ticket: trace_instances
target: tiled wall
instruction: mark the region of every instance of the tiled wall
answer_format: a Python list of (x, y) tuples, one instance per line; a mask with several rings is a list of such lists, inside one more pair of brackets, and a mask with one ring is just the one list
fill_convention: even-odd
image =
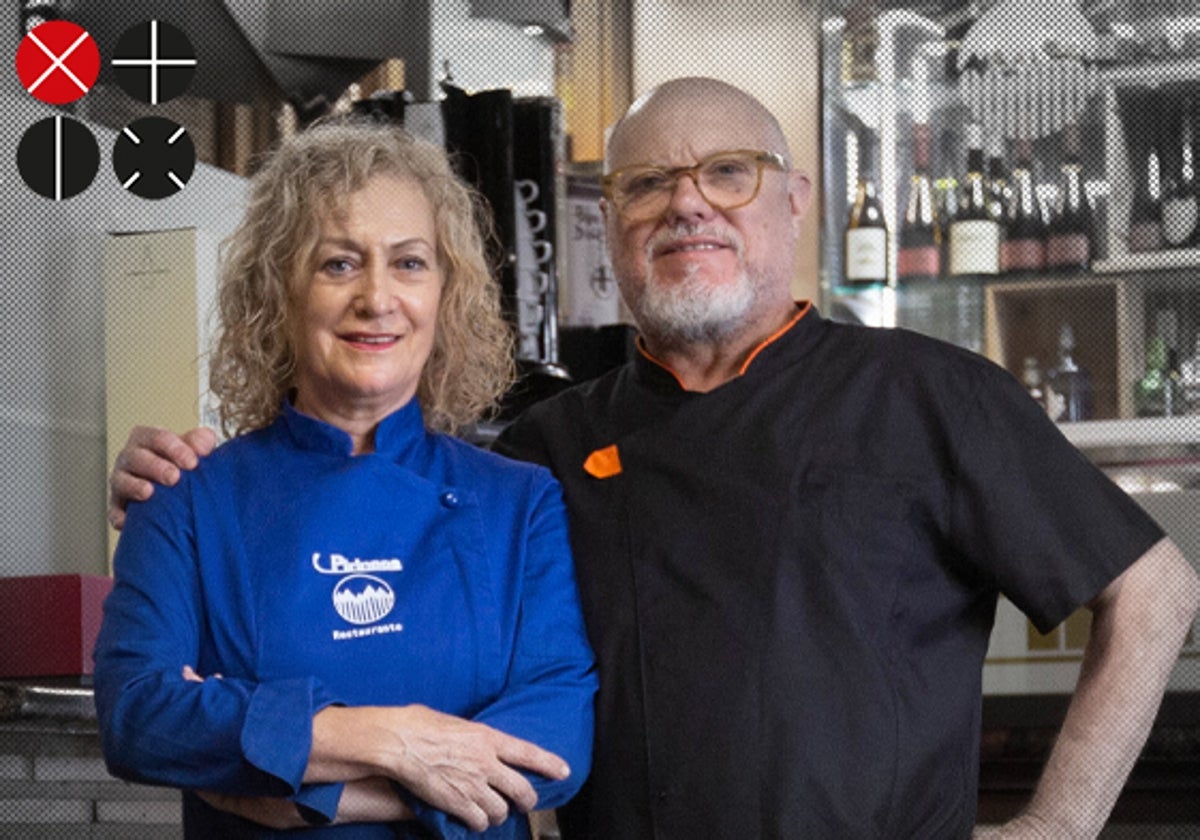
[(182, 837), (180, 795), (173, 789), (134, 785), (114, 779), (106, 772), (94, 729), (53, 727), (24, 724), (0, 727), (0, 840), (172, 840)]

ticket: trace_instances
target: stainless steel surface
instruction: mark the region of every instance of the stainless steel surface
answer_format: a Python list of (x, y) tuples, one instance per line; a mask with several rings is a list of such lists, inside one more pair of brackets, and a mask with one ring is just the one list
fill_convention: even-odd
[(30, 681), (24, 682), (0, 682), (0, 722), (27, 720), (94, 721), (96, 717), (93, 692), (91, 688), (84, 686), (61, 684), (53, 679), (42, 683)]

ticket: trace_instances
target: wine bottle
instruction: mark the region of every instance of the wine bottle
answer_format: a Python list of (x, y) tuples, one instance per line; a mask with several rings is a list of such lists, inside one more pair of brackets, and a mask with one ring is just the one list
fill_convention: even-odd
[(1002, 227), (1006, 226), (1008, 211), (1011, 199), (1011, 190), (1004, 164), (1003, 139), (999, 133), (994, 133), (988, 138), (987, 161), (987, 187), (989, 211)]
[(1184, 411), (1189, 414), (1200, 414), (1200, 330), (1198, 330), (1195, 339), (1193, 352), (1190, 356), (1181, 361), (1179, 365)]
[(1044, 270), (1046, 260), (1045, 247), (1046, 227), (1035, 185), (1030, 140), (1021, 139), (1016, 142), (1016, 161), (1012, 173), (1013, 190), (1009, 210), (1006, 236), (1002, 246), (1001, 262), (1006, 271), (1017, 273), (1036, 273)]
[(1185, 411), (1184, 389), (1175, 346), (1178, 332), (1178, 318), (1174, 310), (1164, 310), (1157, 313), (1155, 329), (1146, 346), (1146, 367), (1143, 375), (1134, 385), (1134, 403), (1138, 416), (1146, 417), (1150, 416), (1173, 417)]
[(941, 273), (941, 232), (933, 195), (933, 187), (930, 177), (930, 127), (926, 124), (913, 124), (914, 155), (910, 189), (901, 228), (897, 264), (897, 278), (900, 283), (936, 279)]
[(1195, 181), (1194, 143), (1191, 116), (1191, 100), (1185, 100), (1181, 116), (1180, 137), (1175, 168), (1167, 182), (1162, 201), (1162, 233), (1166, 245), (1172, 247), (1182, 247), (1192, 244), (1196, 235), (1199, 219)]
[(956, 165), (956, 138), (953, 130), (945, 129), (940, 138), (940, 173), (934, 184), (934, 191), (937, 219), (940, 230), (941, 242), (940, 260), (942, 273), (947, 274), (949, 270), (949, 228), (958, 214), (960, 194)]
[(1045, 411), (1046, 405), (1045, 393), (1043, 389), (1043, 373), (1036, 357), (1029, 356), (1024, 358), (1021, 379), (1026, 391), (1035, 402)]
[(1077, 124), (1069, 123), (1063, 128), (1063, 158), (1060, 170), (1060, 191), (1058, 211), (1049, 229), (1046, 251), (1047, 269), (1053, 271), (1084, 271), (1089, 268), (1092, 254), (1093, 226), (1090, 206), (1085, 194), (1079, 150), (1079, 134)]
[(844, 236), (845, 280), (848, 285), (864, 285), (887, 283), (888, 251), (888, 232), (882, 204), (879, 198), (874, 164), (873, 133), (867, 130), (859, 132), (859, 171), (854, 202), (850, 210)]
[(980, 125), (972, 123), (966, 127), (966, 140), (968, 149), (967, 168), (963, 182), (962, 199), (957, 215), (949, 226), (950, 246), (950, 260), (949, 271), (952, 276), (995, 275), (999, 272), (1000, 223), (989, 213), (987, 184), (984, 173), (984, 159)]
[(988, 138), (987, 161), (987, 204), (989, 215), (996, 220), (1000, 230), (1000, 238), (998, 249), (999, 272), (1006, 271), (1004, 260), (1005, 254), (1004, 244), (1008, 235), (1007, 227), (1011, 196), (1011, 191), (1008, 180), (1008, 174), (1005, 169), (1003, 155), (1003, 140), (997, 131)]
[(1092, 413), (1091, 385), (1090, 374), (1074, 360), (1075, 337), (1070, 323), (1065, 323), (1060, 326), (1059, 341), (1059, 358), (1056, 366), (1048, 375), (1044, 390), (1048, 415), (1057, 422), (1076, 422), (1091, 419)]
[(1149, 136), (1144, 160), (1139, 171), (1134, 171), (1135, 187), (1130, 214), (1128, 241), (1130, 252), (1158, 251), (1163, 247), (1163, 208), (1161, 200), (1161, 165), (1156, 138), (1152, 130), (1147, 132)]

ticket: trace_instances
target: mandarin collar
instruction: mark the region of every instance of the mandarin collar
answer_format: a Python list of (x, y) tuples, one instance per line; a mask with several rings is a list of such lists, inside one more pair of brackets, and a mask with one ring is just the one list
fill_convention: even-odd
[[(790, 358), (790, 349), (809, 342), (815, 337), (823, 320), (814, 303), (804, 301), (797, 303), (798, 317), (792, 321), (781, 331), (763, 341), (752, 353), (742, 372), (730, 382), (771, 372), (778, 360)], [(674, 392), (681, 395), (689, 395), (695, 392), (686, 391), (673, 371), (645, 351), (639, 335), (633, 361), (637, 380), (659, 392)], [(715, 390), (719, 391), (731, 383), (727, 383)]]
[[(352, 444), (351, 436), (340, 428), (301, 412), (295, 408), (290, 395), (284, 397), (280, 418), (282, 424), (295, 444), (302, 449), (351, 458)], [(381, 420), (376, 429), (374, 454), (387, 456), (397, 459), (425, 441), (427, 434), (418, 400), (414, 397), (407, 404)]]

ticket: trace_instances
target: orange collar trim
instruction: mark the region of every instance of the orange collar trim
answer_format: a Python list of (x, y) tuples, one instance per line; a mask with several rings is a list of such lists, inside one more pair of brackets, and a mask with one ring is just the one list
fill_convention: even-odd
[[(792, 319), (774, 333), (763, 340), (747, 357), (738, 370), (738, 376), (743, 375), (749, 368), (754, 359), (768, 346), (784, 335), (812, 309), (811, 301), (797, 301), (798, 310)], [(677, 373), (667, 364), (653, 355), (645, 348), (642, 338), (639, 334), (634, 342), (639, 353), (647, 359), (670, 373), (682, 389), (687, 390)]]
[(739, 369), (739, 375), (745, 374), (753, 360), (769, 345), (784, 335), (802, 318), (808, 313), (812, 305), (809, 300), (801, 303), (795, 316), (786, 324), (759, 344), (750, 354)]

